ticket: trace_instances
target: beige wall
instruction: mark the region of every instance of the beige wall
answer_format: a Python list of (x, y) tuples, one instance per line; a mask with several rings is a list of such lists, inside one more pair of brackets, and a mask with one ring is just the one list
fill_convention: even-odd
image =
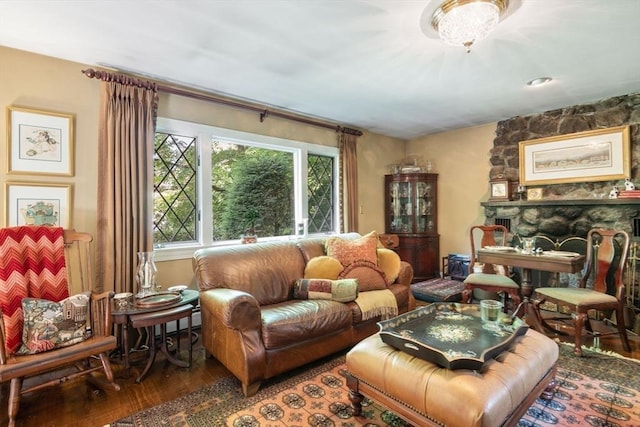
[[(73, 184), (72, 226), (78, 230), (86, 231), (96, 234), (96, 204), (97, 120), (99, 105), (99, 86), (81, 74), (82, 66), (71, 62), (56, 60), (44, 56), (28, 54), (20, 51), (0, 47), (0, 106), (2, 110), (0, 117), (0, 150), (2, 162), (0, 173), (0, 188), (2, 203), (1, 222), (6, 225), (6, 182), (25, 182)], [(44, 175), (7, 175), (7, 119), (6, 108), (11, 105), (75, 114), (75, 177), (63, 177)]]
[(495, 136), (496, 122), (422, 137), (406, 142), (406, 152), (410, 155), (420, 155), (433, 162), (434, 172), (439, 174), (438, 179), (438, 228), (440, 235), (440, 253), (443, 257), (450, 253), (470, 254), (469, 231), (471, 224), (484, 224), (484, 211), (480, 203), (488, 199), (488, 180), (490, 167), (489, 156)]
[[(87, 65), (66, 61), (7, 48), (0, 46), (0, 107), (5, 111), (8, 106), (19, 106), (75, 114), (75, 177), (61, 177), (29, 175), (8, 175), (6, 159), (7, 147), (7, 114), (0, 114), (0, 149), (2, 163), (0, 173), (1, 224), (5, 224), (6, 207), (5, 186), (8, 181), (46, 182), (73, 184), (73, 193), (71, 227), (96, 234), (97, 226), (97, 132), (99, 107), (99, 81), (84, 76), (81, 72)], [(337, 136), (334, 131), (271, 117), (261, 123), (258, 114), (183, 97), (163, 94), (160, 98), (159, 111), (160, 116), (208, 124), (226, 128), (332, 146), (336, 146)], [(364, 233), (373, 229), (383, 231), (384, 225), (383, 200), (383, 178), (391, 159), (401, 159), (404, 155), (404, 141), (365, 132), (358, 140), (359, 172), (359, 200), (363, 210), (359, 216), (360, 226), (358, 231)], [(191, 282), (191, 260), (158, 262), (158, 279), (161, 286)]]

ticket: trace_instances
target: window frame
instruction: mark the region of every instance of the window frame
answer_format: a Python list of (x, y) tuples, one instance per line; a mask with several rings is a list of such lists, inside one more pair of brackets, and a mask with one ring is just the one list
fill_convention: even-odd
[[(154, 248), (157, 261), (165, 261), (191, 258), (195, 250), (206, 247), (241, 244), (240, 239), (220, 241), (213, 241), (212, 228), (202, 226), (213, 222), (213, 213), (211, 209), (203, 209), (203, 206), (211, 206), (212, 194), (210, 185), (202, 185), (210, 182), (212, 166), (211, 157), (211, 140), (219, 139), (232, 143), (289, 152), (293, 154), (295, 207), (294, 212), (296, 225), (308, 217), (308, 154), (312, 154), (330, 157), (334, 159), (332, 172), (334, 177), (333, 188), (334, 221), (335, 227), (333, 232), (308, 234), (311, 236), (322, 236), (340, 233), (339, 184), (340, 157), (338, 147), (329, 146), (223, 128), (215, 126), (168, 118), (158, 117), (156, 125), (156, 132), (175, 134), (196, 138), (197, 169), (196, 174), (197, 219), (196, 232), (199, 240), (192, 242), (163, 244)], [(259, 241), (287, 240), (298, 237), (294, 235), (283, 236), (263, 237)]]

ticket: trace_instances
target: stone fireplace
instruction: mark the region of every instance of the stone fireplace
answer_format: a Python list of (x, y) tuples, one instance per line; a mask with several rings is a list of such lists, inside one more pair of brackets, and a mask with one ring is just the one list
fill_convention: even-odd
[[(515, 237), (545, 236), (557, 243), (571, 236), (585, 237), (590, 228), (612, 228), (627, 231), (633, 240), (626, 276), (628, 302), (632, 319), (635, 312), (635, 322), (627, 323), (636, 333), (640, 332), (640, 236), (640, 199), (609, 199), (608, 195), (614, 185), (624, 189), (624, 179), (614, 181), (585, 182), (535, 186), (543, 192), (541, 200), (532, 201), (522, 200), (484, 202), (485, 224), (500, 224), (508, 226), (513, 246)], [(591, 104), (568, 107), (523, 117), (519, 116), (499, 122), (490, 156), (491, 167), (489, 180), (506, 179), (517, 187), (519, 179), (519, 142), (534, 139), (598, 129), (628, 125), (630, 138), (630, 179), (640, 190), (640, 169), (638, 165), (640, 158), (640, 93), (614, 97)]]

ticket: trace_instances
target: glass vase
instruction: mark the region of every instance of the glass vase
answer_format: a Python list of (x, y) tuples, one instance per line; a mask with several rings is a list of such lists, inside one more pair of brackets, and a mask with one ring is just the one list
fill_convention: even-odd
[(154, 252), (138, 252), (138, 258), (137, 279), (139, 294), (138, 292), (138, 297), (144, 297), (155, 293), (156, 289), (156, 277), (157, 271), (154, 260)]

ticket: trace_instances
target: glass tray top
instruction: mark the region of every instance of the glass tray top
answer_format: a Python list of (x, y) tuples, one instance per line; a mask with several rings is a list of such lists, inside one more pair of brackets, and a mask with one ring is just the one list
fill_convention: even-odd
[(179, 292), (166, 292), (154, 294), (140, 298), (136, 300), (136, 307), (160, 307), (171, 304), (181, 299), (181, 296)]
[(496, 326), (482, 324), (478, 305), (472, 304), (444, 303), (435, 303), (409, 312), (389, 320), (378, 322), (382, 341), (399, 350), (449, 369), (467, 369), (480, 370), (484, 363), (497, 355), (507, 348), (515, 338), (527, 332), (528, 325), (518, 318), (511, 324), (499, 322)]

